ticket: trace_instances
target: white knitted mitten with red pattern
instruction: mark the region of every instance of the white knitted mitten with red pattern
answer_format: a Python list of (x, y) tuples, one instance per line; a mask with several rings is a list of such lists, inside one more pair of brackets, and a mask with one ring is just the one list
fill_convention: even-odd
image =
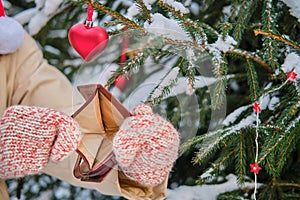
[(151, 107), (142, 103), (133, 109), (133, 116), (126, 118), (122, 124), (119, 130), (115, 135), (113, 142), (113, 150), (119, 166), (127, 177), (143, 185), (150, 186), (154, 186), (163, 182), (168, 176), (178, 155), (179, 142), (180, 142), (179, 134), (170, 122), (156, 114), (153, 113)]
[(0, 179), (6, 179), (20, 177), (27, 175), (39, 173), (47, 164), (49, 160), (57, 162), (62, 160), (78, 147), (81, 138), (81, 134), (77, 122), (69, 116), (53, 109), (29, 106), (18, 106), (12, 106), (6, 109), (0, 121)]

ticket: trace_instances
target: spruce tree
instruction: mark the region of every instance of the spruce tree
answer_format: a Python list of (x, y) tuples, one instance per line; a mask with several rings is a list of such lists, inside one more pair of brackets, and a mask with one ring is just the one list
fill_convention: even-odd
[[(160, 77), (155, 86), (146, 99), (157, 111), (168, 118), (181, 132), (182, 141), (179, 158), (169, 179), (169, 187), (173, 183), (190, 185), (219, 182), (214, 178), (232, 173), (238, 177), (237, 181), (241, 186), (249, 179), (257, 184), (255, 188), (245, 188), (220, 194), (218, 199), (300, 199), (300, 151), (299, 146), (300, 132), (300, 85), (299, 81), (300, 71), (300, 56), (299, 17), (295, 17), (286, 0), (221, 0), (183, 1), (164, 0), (146, 1), (141, 0), (124, 2), (79, 0), (75, 2), (67, 1), (61, 7), (60, 12), (55, 13), (48, 23), (34, 36), (40, 43), (49, 62), (64, 72), (72, 81), (76, 80), (75, 76), (82, 67), (94, 69), (98, 63), (103, 64), (103, 56), (89, 64), (80, 63), (75, 67), (73, 60), (80, 60), (79, 56), (71, 52), (66, 33), (63, 37), (50, 37), (53, 30), (63, 30), (68, 31), (73, 24), (83, 21), (86, 11), (86, 4), (91, 4), (98, 15), (94, 22), (106, 27), (111, 37), (128, 36), (131, 40), (125, 63), (121, 65), (119, 59), (109, 61), (119, 67), (106, 83), (106, 87), (113, 88), (115, 82), (120, 76), (130, 74), (131, 85), (138, 86), (149, 76), (158, 74), (161, 70), (165, 70), (164, 76)], [(46, 190), (50, 187), (65, 187), (73, 192), (66, 198), (73, 199), (82, 189), (74, 188), (53, 178), (36, 176), (19, 180), (20, 191), (26, 197), (35, 196), (34, 192), (24, 186), (21, 182), (39, 181), (39, 190)], [(186, 90), (179, 94), (172, 95), (174, 90), (186, 83)], [(28, 5), (11, 1), (18, 8), (15, 12), (26, 9)], [(125, 99), (137, 88), (127, 88), (121, 98)], [(152, 24), (163, 23), (157, 26), (166, 30), (155, 31), (148, 29)], [(262, 169), (258, 172), (253, 167), (255, 163)], [(60, 54), (55, 54), (51, 49), (59, 49)], [(89, 191), (90, 195), (100, 197), (95, 192)], [(175, 35), (172, 30), (182, 32)], [(170, 30), (170, 36), (163, 33)], [(12, 188), (15, 181), (9, 181)], [(191, 117), (193, 124), (187, 122)]]

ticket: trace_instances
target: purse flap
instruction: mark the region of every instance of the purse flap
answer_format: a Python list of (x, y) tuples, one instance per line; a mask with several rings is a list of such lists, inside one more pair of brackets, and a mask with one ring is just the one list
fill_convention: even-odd
[(116, 133), (121, 125), (125, 118), (129, 117), (131, 115), (129, 111), (107, 90), (101, 85), (99, 85), (98, 88), (99, 96), (99, 100), (101, 109), (100, 109), (104, 127), (106, 135), (109, 139), (112, 139), (113, 134)]

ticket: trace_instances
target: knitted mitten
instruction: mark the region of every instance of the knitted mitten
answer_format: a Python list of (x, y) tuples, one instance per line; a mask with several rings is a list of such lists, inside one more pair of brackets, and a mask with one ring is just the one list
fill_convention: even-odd
[(63, 113), (53, 109), (29, 106), (12, 106), (7, 108), (0, 120), (0, 179), (6, 179), (20, 177), (27, 175), (39, 173), (42, 168), (45, 167), (49, 160), (58, 162), (65, 158), (78, 147), (80, 141), (81, 135), (78, 125), (71, 117)]
[(179, 134), (170, 122), (155, 114), (153, 114), (151, 107), (147, 105), (143, 104), (136, 107), (133, 112), (133, 116), (126, 119), (125, 120), (116, 134), (113, 140), (113, 149), (117, 162), (121, 169), (127, 177), (138, 182), (143, 185), (152, 186), (159, 184), (166, 179), (173, 166), (173, 164), (177, 158), (179, 145)]

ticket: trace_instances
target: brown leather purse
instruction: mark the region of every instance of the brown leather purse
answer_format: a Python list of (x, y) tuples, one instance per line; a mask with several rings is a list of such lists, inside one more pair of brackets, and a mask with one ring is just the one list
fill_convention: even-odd
[(80, 145), (77, 150), (78, 156), (74, 168), (73, 173), (75, 177), (83, 181), (97, 182), (101, 182), (117, 164), (114, 154), (113, 154), (111, 145), (114, 135), (118, 130), (125, 118), (131, 115), (129, 111), (107, 90), (101, 85), (94, 84), (90, 85), (78, 86), (79, 91), (86, 101), (72, 116), (76, 120), (78, 121), (84, 134)]

